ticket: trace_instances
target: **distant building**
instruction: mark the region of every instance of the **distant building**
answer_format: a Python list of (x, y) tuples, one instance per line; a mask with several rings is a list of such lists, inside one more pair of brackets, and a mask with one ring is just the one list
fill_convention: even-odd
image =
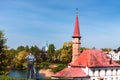
[(116, 61), (120, 61), (120, 51), (112, 50), (109, 52), (108, 51), (108, 55), (112, 58), (112, 60)]
[(48, 41), (46, 41), (45, 50), (46, 52), (48, 49)]
[(75, 24), (73, 36), (72, 35), (73, 40), (72, 49), (73, 49), (72, 54), (72, 62), (68, 64), (68, 67), (58, 72), (54, 75), (51, 77), (54, 79), (65, 78), (69, 79), (82, 80), (120, 80), (120, 65), (118, 64), (114, 61), (106, 54), (101, 50), (91, 49), (93, 50), (84, 50), (81, 54), (80, 51), (80, 33), (79, 28), (78, 15), (76, 15), (76, 19)]

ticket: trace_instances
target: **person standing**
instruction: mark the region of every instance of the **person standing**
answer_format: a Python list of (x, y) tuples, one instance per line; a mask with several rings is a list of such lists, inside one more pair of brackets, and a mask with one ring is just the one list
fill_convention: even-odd
[(26, 56), (27, 61), (28, 59), (27, 70), (27, 78), (33, 78), (34, 76), (34, 63), (36, 60), (35, 56), (31, 53), (30, 52), (28, 56)]

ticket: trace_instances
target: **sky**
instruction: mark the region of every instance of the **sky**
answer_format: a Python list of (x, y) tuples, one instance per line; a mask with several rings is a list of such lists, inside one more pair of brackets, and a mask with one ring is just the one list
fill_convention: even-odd
[(62, 48), (63, 43), (66, 42), (72, 41), (73, 29), (74, 29), (76, 14), (76, 8), (78, 8), (79, 23), (80, 31), (80, 35), (82, 36), (81, 41), (81, 47), (85, 47), (90, 48), (95, 47), (99, 49), (102, 48), (110, 48), (114, 49), (119, 47), (120, 45), (120, 35), (119, 37), (120, 29), (120, 0), (0, 0), (0, 30), (3, 30), (7, 39), (7, 41), (6, 45), (7, 45), (11, 48), (16, 48), (19, 46), (27, 46), (25, 45), (32, 46), (36, 45), (40, 48), (41, 48), (46, 45), (46, 41), (50, 44), (54, 44), (56, 48), (57, 49)]

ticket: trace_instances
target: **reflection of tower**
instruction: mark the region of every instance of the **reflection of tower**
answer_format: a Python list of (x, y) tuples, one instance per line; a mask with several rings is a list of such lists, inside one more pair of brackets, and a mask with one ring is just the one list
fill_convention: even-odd
[(48, 41), (46, 41), (45, 50), (46, 52), (48, 49)]
[(79, 27), (78, 14), (78, 10), (76, 14), (76, 19), (75, 23), (73, 37), (72, 35), (73, 40), (72, 47), (72, 61), (73, 63), (75, 59), (77, 59), (80, 53), (80, 37), (81, 39)]

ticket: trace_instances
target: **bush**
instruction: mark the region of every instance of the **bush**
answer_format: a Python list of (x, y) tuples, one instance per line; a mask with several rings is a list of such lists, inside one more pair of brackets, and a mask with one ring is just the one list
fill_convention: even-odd
[(56, 73), (57, 72), (65, 68), (67, 66), (65, 64), (61, 64), (57, 67), (52, 69), (52, 72)]
[(45, 69), (49, 68), (47, 67), (52, 63), (46, 62), (42, 62), (41, 64), (40, 62), (40, 67)]

